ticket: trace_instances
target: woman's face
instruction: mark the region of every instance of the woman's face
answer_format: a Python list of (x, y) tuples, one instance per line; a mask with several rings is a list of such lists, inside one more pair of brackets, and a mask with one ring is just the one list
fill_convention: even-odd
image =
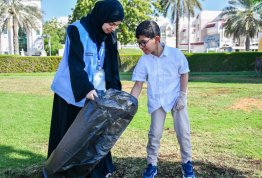
[(121, 22), (122, 21), (118, 21), (114, 22), (105, 23), (102, 25), (102, 29), (104, 32), (104, 33), (108, 34), (116, 30)]

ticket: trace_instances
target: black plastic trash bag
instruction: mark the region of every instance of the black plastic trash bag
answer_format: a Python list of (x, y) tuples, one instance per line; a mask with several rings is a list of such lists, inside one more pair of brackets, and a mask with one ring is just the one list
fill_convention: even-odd
[(137, 111), (138, 103), (136, 98), (126, 92), (110, 89), (105, 92), (105, 94), (94, 101), (88, 101), (86, 105), (81, 110), (72, 124), (56, 148), (45, 163), (43, 170), (44, 178), (65, 177), (78, 177), (87, 175), (103, 157), (107, 155), (107, 154), (119, 138), (130, 122)]

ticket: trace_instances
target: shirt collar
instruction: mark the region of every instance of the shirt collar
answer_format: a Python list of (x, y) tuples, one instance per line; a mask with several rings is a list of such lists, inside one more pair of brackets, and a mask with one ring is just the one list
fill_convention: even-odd
[(164, 56), (162, 57), (167, 56), (168, 56), (168, 47), (163, 43), (161, 44), (163, 48), (163, 51), (161, 55), (160, 56), (160, 57)]
[[(163, 48), (162, 54), (161, 54), (159, 58), (163, 57), (168, 56), (168, 47), (163, 43), (161, 43), (161, 44)], [(157, 57), (153, 55), (154, 54), (148, 54), (152, 56), (153, 57)]]

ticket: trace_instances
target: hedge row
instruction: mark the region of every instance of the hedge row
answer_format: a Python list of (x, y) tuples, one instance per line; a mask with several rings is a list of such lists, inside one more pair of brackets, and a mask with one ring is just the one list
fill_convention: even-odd
[(61, 57), (51, 56), (53, 57), (47, 57), (31, 56), (27, 56), (23, 57), (19, 56), (13, 56), (3, 55), (5, 56), (0, 56), (0, 73), (16, 73), (29, 72), (27, 73), (34, 72), (51, 72), (56, 71), (56, 70), (61, 59)]
[[(197, 53), (185, 54), (189, 62), (190, 70), (193, 72), (215, 72), (238, 71), (253, 71), (255, 67), (255, 61), (257, 57), (262, 57), (262, 52), (239, 52), (235, 53)], [(8, 73), (31, 72), (52, 72), (56, 71), (56, 70), (61, 59), (62, 58), (58, 56), (46, 57), (27, 57), (4, 55), (0, 55), (0, 73)], [(126, 72), (129, 71), (133, 71), (134, 68), (140, 56), (138, 55), (121, 55), (121, 64), (120, 71)]]
[(257, 57), (262, 57), (262, 52), (237, 52), (233, 53), (202, 53), (186, 54), (186, 56), (189, 62), (190, 68), (191, 71), (196, 72), (217, 72), (238, 71), (254, 71), (255, 69), (255, 61)]

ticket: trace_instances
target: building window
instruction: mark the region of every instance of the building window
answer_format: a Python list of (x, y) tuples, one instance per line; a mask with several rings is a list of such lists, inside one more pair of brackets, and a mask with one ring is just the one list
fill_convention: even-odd
[(4, 27), (3, 30), (3, 34), (7, 34), (8, 32), (6, 27)]
[(40, 35), (40, 30), (36, 30), (36, 35)]
[(23, 48), (24, 51), (27, 51), (27, 38), (25, 30), (21, 28), (19, 28), (18, 35), (19, 49), (20, 52)]

